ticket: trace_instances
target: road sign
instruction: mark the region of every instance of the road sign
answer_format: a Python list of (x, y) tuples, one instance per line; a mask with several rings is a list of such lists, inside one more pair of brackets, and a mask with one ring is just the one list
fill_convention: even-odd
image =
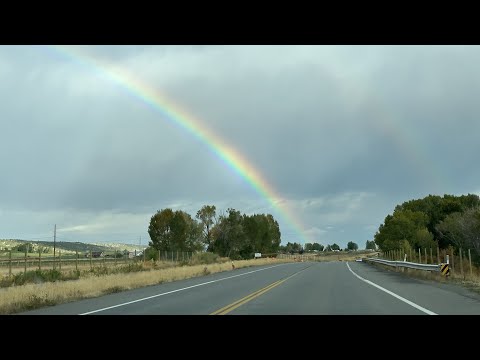
[(450, 274), (449, 268), (449, 264), (447, 263), (442, 263), (441, 266), (441, 271), (442, 275), (447, 276), (451, 275)]

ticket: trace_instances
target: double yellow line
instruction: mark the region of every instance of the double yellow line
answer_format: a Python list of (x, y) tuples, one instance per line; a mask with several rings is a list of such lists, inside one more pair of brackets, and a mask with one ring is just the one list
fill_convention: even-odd
[(225, 315), (244, 304), (258, 297), (289, 279), (302, 271), (307, 270), (305, 268), (283, 279), (277, 281), (240, 299), (231, 304), (228, 305), (210, 314), (211, 315)]

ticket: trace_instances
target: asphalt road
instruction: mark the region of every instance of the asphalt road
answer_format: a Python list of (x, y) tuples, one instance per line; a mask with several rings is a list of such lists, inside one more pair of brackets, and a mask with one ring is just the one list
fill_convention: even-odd
[(423, 315), (480, 314), (480, 295), (455, 285), (409, 278), (400, 273), (390, 272), (362, 262), (305, 262), (303, 263), (291, 263), (240, 269), (128, 291), (107, 295), (93, 299), (88, 299), (22, 313), (26, 315), (116, 315), (245, 315)]

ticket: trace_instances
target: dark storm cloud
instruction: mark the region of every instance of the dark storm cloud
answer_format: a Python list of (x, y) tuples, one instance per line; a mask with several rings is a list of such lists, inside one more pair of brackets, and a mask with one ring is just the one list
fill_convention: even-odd
[[(430, 193), (466, 193), (480, 190), (478, 183), (480, 172), (477, 162), (480, 106), (477, 97), (480, 90), (480, 74), (477, 69), (480, 55), (479, 47), (402, 47), (336, 47), (314, 46), (272, 47), (254, 46), (108, 47), (89, 46), (82, 49), (91, 57), (128, 70), (132, 77), (153, 87), (175, 103), (174, 109), (183, 111), (199, 120), (198, 127), (210, 129), (249, 161), (300, 216), (306, 231), (319, 241), (349, 242), (357, 232), (363, 240), (399, 202)], [(39, 47), (1, 47), (0, 52), (0, 159), (2, 166), (0, 181), (0, 207), (6, 222), (12, 211), (77, 211), (83, 214), (78, 225), (91, 223), (90, 229), (96, 229), (95, 221), (115, 224), (99, 213), (112, 211), (143, 215), (169, 204), (183, 204), (194, 209), (203, 203), (250, 204), (249, 211), (268, 210), (250, 185), (215, 155), (216, 151), (139, 99), (138, 94), (123, 90), (89, 68)], [(324, 206), (317, 207), (306, 204), (309, 199), (323, 199)], [(77, 229), (73, 218), (68, 221), (70, 228)]]

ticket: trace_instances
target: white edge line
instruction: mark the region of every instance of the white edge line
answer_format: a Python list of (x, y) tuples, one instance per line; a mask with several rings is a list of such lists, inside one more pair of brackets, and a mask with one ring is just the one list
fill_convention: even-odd
[(265, 270), (273, 268), (279, 266), (286, 264), (280, 264), (274, 265), (269, 267), (255, 270), (244, 273), (231, 276), (202, 283), (170, 291), (139, 299), (128, 302), (123, 303), (95, 310), (79, 314), (77, 315), (86, 315), (103, 311), (110, 309), (127, 305), (138, 302), (143, 301), (154, 298), (181, 291), (197, 287), (220, 281), (229, 279)]
[(430, 315), (439, 315), (431, 311), (400, 296), (366, 279), (365, 279), (358, 275), (352, 270), (347, 261), (347, 266), (350, 271), (350, 272), (361, 280), (385, 292), (412, 306), (413, 307)]

